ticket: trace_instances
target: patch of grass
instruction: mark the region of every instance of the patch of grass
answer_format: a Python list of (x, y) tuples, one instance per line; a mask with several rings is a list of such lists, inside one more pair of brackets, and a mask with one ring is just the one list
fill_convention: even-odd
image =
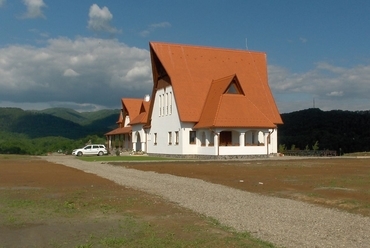
[(118, 161), (116, 162), (127, 161), (133, 162), (136, 161), (157, 161), (174, 160), (172, 159), (160, 157), (144, 156), (83, 156), (78, 158), (84, 161), (91, 162), (96, 162), (94, 161), (103, 162), (113, 162)]
[(352, 153), (346, 153), (342, 155), (344, 156), (370, 156), (370, 152), (356, 152)]
[[(136, 195), (130, 200), (126, 200), (131, 196), (118, 198), (116, 194), (124, 196), (117, 192), (75, 189), (71, 191), (65, 191), (62, 197), (52, 198), (46, 196), (56, 192), (51, 189), (37, 191), (37, 199), (27, 193), (23, 194), (10, 190), (0, 190), (0, 205), (2, 209), (0, 216), (0, 226), (5, 225), (19, 228), (24, 225), (37, 225), (43, 223), (59, 223), (64, 226), (63, 230), (69, 230), (71, 236), (65, 236), (69, 233), (58, 233), (58, 237), (50, 237), (48, 243), (52, 247), (77, 247), (81, 248), (94, 247), (197, 247), (274, 247), (269, 243), (252, 238), (248, 233), (239, 233), (223, 225), (216, 219), (195, 215), (190, 211), (185, 211), (178, 208), (171, 209), (167, 207), (154, 213), (152, 211), (153, 204), (147, 204), (153, 198)], [(76, 224), (80, 225), (85, 222), (84, 228), (73, 226)], [(85, 228), (89, 229), (88, 233), (82, 232)], [(113, 202), (107, 199), (121, 199)], [(79, 233), (76, 239), (75, 233)], [(158, 204), (159, 199), (155, 198)]]

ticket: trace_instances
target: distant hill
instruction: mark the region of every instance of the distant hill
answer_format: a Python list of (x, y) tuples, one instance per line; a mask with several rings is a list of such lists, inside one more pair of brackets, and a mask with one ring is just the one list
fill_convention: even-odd
[(94, 112), (90, 112), (80, 113), (71, 109), (61, 108), (54, 108), (41, 111), (27, 111), (17, 108), (0, 108), (0, 127), (2, 132), (6, 132), (24, 134), (30, 138), (35, 138), (51, 136), (58, 136), (72, 139), (76, 139), (90, 135), (98, 135), (100, 136), (114, 128), (119, 114), (119, 110), (102, 110)]
[[(284, 124), (278, 126), (278, 144), (284, 144), (289, 150), (293, 145), (297, 148), (304, 150), (307, 146), (311, 149), (315, 142), (319, 141), (319, 149), (324, 149), (340, 151), (345, 153), (354, 152), (370, 151), (370, 111), (343, 111), (339, 110), (327, 111), (313, 108), (280, 115), (283, 120)], [(92, 112), (85, 112), (81, 113), (68, 108), (54, 108), (41, 111), (27, 111), (17, 108), (0, 108), (0, 129), (1, 133), (0, 142), (2, 137), (8, 136), (7, 133), (12, 134), (18, 134), (30, 138), (55, 137), (62, 137), (75, 140), (90, 135), (96, 135), (100, 136), (116, 127), (116, 122), (119, 116), (119, 110), (103, 110)]]
[(68, 120), (81, 125), (87, 125), (91, 124), (96, 121), (98, 121), (102, 119), (109, 119), (107, 120), (115, 119), (115, 121), (110, 123), (114, 125), (118, 118), (119, 110), (117, 109), (107, 109), (95, 111), (87, 112), (78, 112), (72, 109), (66, 108), (50, 108), (44, 110), (36, 111), (34, 112), (48, 114), (67, 120)]
[(293, 145), (298, 148), (303, 150), (308, 145), (310, 149), (315, 142), (318, 141), (320, 149), (324, 149), (340, 151), (348, 153), (351, 152), (370, 151), (370, 111), (343, 111), (339, 110), (325, 111), (316, 108), (313, 108), (280, 115), (281, 116), (285, 125), (279, 125), (278, 130), (278, 140), (279, 144), (285, 144), (288, 149)]

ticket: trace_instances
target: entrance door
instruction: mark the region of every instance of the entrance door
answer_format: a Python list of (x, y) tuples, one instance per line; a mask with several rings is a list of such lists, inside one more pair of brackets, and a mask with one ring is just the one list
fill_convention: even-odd
[(141, 144), (141, 140), (140, 133), (137, 132), (136, 135), (136, 151), (142, 151)]

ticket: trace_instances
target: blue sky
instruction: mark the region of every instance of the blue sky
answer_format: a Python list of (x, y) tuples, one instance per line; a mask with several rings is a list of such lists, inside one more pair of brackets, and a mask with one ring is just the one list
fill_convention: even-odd
[(19, 107), (25, 109), (43, 109), (51, 107), (67, 107), (82, 111), (90, 111), (106, 108), (120, 108), (120, 98), (125, 97), (141, 97), (151, 93), (152, 84), (148, 42), (156, 41), (250, 50), (266, 52), (268, 61), (269, 83), (280, 112), (285, 113), (309, 108), (313, 106), (326, 110), (338, 109), (347, 110), (370, 110), (370, 1), (360, 0), (353, 1), (335, 0), (316, 1), (300, 0), (253, 0), (184, 0), (128, 1), (107, 0), (101, 1), (79, 0), (0, 0), (0, 107)]

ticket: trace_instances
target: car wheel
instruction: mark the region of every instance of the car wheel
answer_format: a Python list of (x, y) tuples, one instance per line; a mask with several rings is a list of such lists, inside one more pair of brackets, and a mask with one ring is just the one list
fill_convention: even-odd
[(81, 151), (77, 153), (77, 156), (82, 156), (83, 154)]
[(101, 151), (98, 153), (98, 156), (103, 156), (104, 153)]

